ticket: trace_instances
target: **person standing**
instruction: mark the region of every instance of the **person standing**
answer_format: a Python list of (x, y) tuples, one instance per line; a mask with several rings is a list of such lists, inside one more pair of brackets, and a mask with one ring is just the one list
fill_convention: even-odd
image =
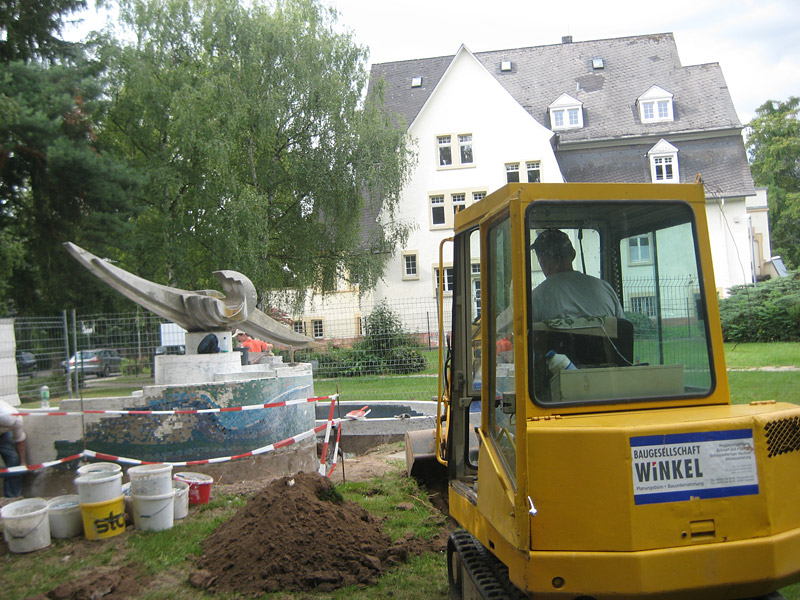
[[(23, 418), (14, 414), (19, 411), (5, 402), (0, 400), (0, 455), (8, 468), (27, 464), (26, 449), (26, 435), (23, 429)], [(22, 496), (22, 475), (4, 474), (4, 493), (7, 499)]]

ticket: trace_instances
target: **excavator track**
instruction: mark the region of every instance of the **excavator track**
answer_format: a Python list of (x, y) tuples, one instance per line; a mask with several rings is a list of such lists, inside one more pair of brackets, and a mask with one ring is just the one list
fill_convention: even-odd
[(501, 562), (477, 540), (465, 530), (457, 530), (451, 534), (448, 540), (448, 576), (451, 600), (498, 600), (502, 599), (523, 600), (528, 597), (510, 582), (507, 567)]

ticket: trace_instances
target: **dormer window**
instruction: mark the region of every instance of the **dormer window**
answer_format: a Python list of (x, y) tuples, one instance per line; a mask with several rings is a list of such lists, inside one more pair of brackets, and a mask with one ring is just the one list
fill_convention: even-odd
[(582, 102), (565, 93), (548, 106), (551, 125), (551, 129), (556, 130), (577, 129), (583, 127), (583, 111)]
[(662, 138), (648, 153), (651, 171), (651, 181), (654, 183), (680, 183), (678, 159), (678, 149), (674, 146)]
[(655, 85), (637, 99), (640, 117), (642, 123), (654, 123), (674, 120), (673, 101), (673, 94)]

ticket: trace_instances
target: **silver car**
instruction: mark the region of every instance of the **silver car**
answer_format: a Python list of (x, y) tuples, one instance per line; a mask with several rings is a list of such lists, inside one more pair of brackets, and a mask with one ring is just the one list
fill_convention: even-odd
[(99, 377), (106, 377), (113, 373), (117, 373), (121, 372), (122, 356), (118, 354), (115, 349), (96, 349), (79, 351), (68, 360), (61, 363), (67, 373), (71, 374), (76, 370), (83, 375), (93, 374)]

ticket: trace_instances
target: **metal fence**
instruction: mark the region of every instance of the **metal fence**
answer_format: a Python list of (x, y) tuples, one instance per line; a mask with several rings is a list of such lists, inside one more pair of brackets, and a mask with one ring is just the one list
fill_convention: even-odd
[[(436, 394), (439, 344), (437, 303), (434, 297), (420, 298), (392, 298), (379, 303), (363, 301), (354, 306), (325, 306), (291, 321), (294, 329), (313, 337), (317, 343), (315, 349), (290, 352), (278, 348), (286, 360), (310, 361), (314, 366), (316, 394), (337, 393), (349, 399), (428, 400)], [(80, 315), (66, 311), (57, 317), (19, 318), (14, 321), (17, 354), (26, 352), (36, 358), (34, 369), (19, 368), (17, 387), (22, 401), (37, 399), (41, 385), (48, 384), (52, 397), (77, 395), (79, 382), (67, 376), (63, 363), (77, 351), (98, 348), (114, 348), (123, 358), (121, 372), (144, 384), (148, 383), (156, 350), (162, 343), (161, 326), (165, 321), (143, 309), (128, 313)], [(641, 360), (658, 361), (651, 348), (669, 347), (669, 360), (689, 365), (703, 362), (706, 350), (698, 287), (689, 277), (660, 280), (657, 286), (652, 280), (626, 280), (623, 285), (626, 314), (635, 323), (637, 351)], [(450, 303), (446, 301), (444, 332), (450, 332)], [(656, 330), (657, 310), (661, 315), (661, 332)]]

